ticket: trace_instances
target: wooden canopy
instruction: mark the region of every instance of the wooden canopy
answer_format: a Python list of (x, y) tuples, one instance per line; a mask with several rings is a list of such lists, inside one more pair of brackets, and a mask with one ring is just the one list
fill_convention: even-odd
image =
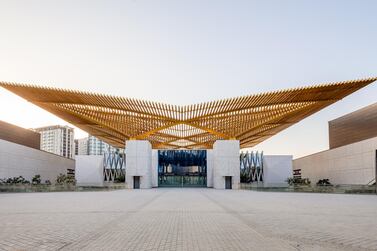
[(0, 86), (24, 98), (34, 104), (54, 114), (72, 124), (114, 146), (123, 147), (127, 139), (149, 140), (155, 149), (176, 149), (180, 148), (195, 149), (202, 149), (211, 148), (215, 141), (221, 139), (239, 139), (241, 148), (252, 147), (274, 135), (295, 123), (369, 84), (374, 82), (377, 78), (364, 79), (326, 84), (239, 97), (185, 106), (180, 106), (120, 97), (68, 90), (4, 82), (0, 82)]

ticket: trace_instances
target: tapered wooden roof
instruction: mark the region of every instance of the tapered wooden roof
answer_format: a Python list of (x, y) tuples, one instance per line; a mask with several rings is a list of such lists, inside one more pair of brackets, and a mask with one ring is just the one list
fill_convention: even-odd
[(174, 149), (178, 148), (197, 149), (212, 148), (214, 141), (221, 139), (239, 139), (241, 148), (252, 147), (274, 135), (293, 124), (339, 100), (376, 80), (377, 78), (366, 79), (340, 82), (245, 96), (184, 106), (180, 106), (128, 98), (84, 92), (29, 85), (4, 82), (0, 82), (0, 86), (24, 98), (34, 104), (50, 112), (114, 146), (123, 147), (125, 140), (134, 139), (149, 140), (155, 149)]

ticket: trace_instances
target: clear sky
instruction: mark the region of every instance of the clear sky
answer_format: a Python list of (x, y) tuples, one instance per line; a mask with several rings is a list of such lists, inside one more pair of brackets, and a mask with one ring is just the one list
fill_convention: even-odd
[[(5, 81), (30, 83), (64, 88), (68, 88), (178, 104), (187, 104), (314, 84), (377, 76), (377, 1), (323, 0), (272, 1), (210, 0), (173, 0), (93, 1), (66, 0), (62, 1), (0, 0), (0, 80)], [(291, 127), (254, 148), (269, 154), (292, 154), (296, 157), (328, 149), (328, 121), (377, 101), (377, 84), (373, 84)], [(26, 128), (67, 123), (2, 89), (0, 93), (0, 119)], [(85, 136), (84, 132), (76, 130), (76, 138)]]

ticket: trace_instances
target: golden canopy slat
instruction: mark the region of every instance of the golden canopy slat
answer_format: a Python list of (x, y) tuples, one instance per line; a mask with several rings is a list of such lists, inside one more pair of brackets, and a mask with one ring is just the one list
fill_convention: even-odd
[(239, 139), (241, 148), (254, 146), (303, 119), (335, 102), (377, 80), (377, 78), (363, 79), (318, 85), (226, 99), (184, 106), (180, 106), (120, 97), (54, 88), (4, 82), (0, 82), (0, 86), (24, 98), (30, 102), (48, 111), (116, 147), (123, 147), (125, 140), (134, 139), (149, 140), (155, 149), (196, 149), (211, 148), (215, 141), (221, 139)]

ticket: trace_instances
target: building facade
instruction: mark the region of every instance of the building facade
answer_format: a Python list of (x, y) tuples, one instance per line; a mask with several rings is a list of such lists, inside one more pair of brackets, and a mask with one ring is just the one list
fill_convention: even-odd
[(84, 137), (86, 138), (76, 139), (75, 140), (75, 155), (88, 155), (88, 137)]
[(32, 129), (35, 131), (40, 133), (40, 149), (48, 152), (68, 158), (74, 158), (74, 129), (70, 127), (66, 126), (55, 125), (53, 126), (49, 126), (38, 128)]
[(122, 152), (121, 148), (116, 148), (101, 140), (94, 136), (90, 135), (89, 136), (81, 139), (76, 139), (75, 142), (75, 155), (104, 155), (105, 152), (114, 152), (118, 151)]
[(372, 138), (377, 137), (377, 103), (373, 104), (348, 114), (336, 119), (329, 121), (329, 145), (330, 149), (336, 148), (358, 142), (368, 139)]
[[(182, 106), (115, 96), (10, 83), (0, 81), (0, 86), (26, 99), (30, 102), (78, 126), (92, 135), (116, 147), (125, 148), (126, 180), (128, 188), (153, 188), (155, 181), (167, 185), (171, 183), (186, 184), (193, 180), (197, 180), (201, 184), (205, 168), (210, 167), (211, 171), (205, 172), (207, 180), (216, 188), (224, 188), (238, 189), (240, 181), (240, 149), (253, 147), (294, 124), (377, 80), (376, 77), (367, 79), (353, 80), (243, 96), (214, 101)], [(283, 156), (278, 158), (270, 159), (271, 166), (270, 170), (264, 169), (263, 177), (279, 173), (279, 167), (289, 166), (281, 163), (289, 159)], [(190, 165), (189, 162), (198, 150), (208, 152), (206, 167), (199, 161), (197, 165)], [(91, 150), (88, 142), (88, 154), (101, 154), (104, 150), (102, 145), (94, 144)], [(274, 184), (283, 177), (276, 175), (267, 181)], [(83, 157), (77, 164), (81, 168), (88, 163)], [(161, 154), (157, 151), (179, 151), (181, 150), (193, 152), (180, 152)], [(101, 157), (103, 165), (115, 162)], [(205, 155), (197, 154), (199, 159)], [(254, 169), (248, 169), (252, 174)]]
[(283, 156), (269, 155), (265, 156), (261, 153), (240, 153), (239, 140), (222, 140), (216, 141), (213, 149), (201, 150), (161, 150), (153, 149), (148, 141), (132, 140), (126, 142), (126, 153), (112, 153), (101, 156), (87, 156), (81, 155), (76, 157), (76, 177), (78, 185), (89, 186), (102, 186), (107, 182), (112, 182), (124, 174), (127, 187), (131, 189), (140, 188), (167, 187), (206, 187), (218, 189), (239, 189), (241, 181), (247, 183), (251, 182), (257, 187), (287, 187), (287, 178), (291, 177), (292, 163), (292, 156)]
[(0, 121), (0, 139), (29, 147), (39, 150), (40, 148), (40, 134), (31, 130), (29, 130), (10, 124), (3, 121)]
[(31, 181), (34, 175), (40, 175), (43, 183), (48, 180), (52, 183), (54, 183), (58, 175), (61, 174), (74, 175), (75, 167), (75, 161), (67, 158), (44, 151), (39, 150), (40, 140), (40, 134), (31, 130), (24, 129), (4, 122), (0, 123), (0, 179), (5, 180), (9, 178), (22, 176), (27, 180)]
[(108, 144), (101, 140), (95, 137), (90, 135), (88, 138), (88, 155), (103, 155), (109, 146)]
[(377, 158), (377, 103), (376, 103), (336, 119), (329, 122), (329, 141), (330, 149), (304, 157), (293, 160), (293, 168), (294, 174), (301, 176), (303, 178), (309, 178), (313, 184), (322, 179), (329, 179), (332, 184), (363, 185), (373, 184), (376, 180)]

